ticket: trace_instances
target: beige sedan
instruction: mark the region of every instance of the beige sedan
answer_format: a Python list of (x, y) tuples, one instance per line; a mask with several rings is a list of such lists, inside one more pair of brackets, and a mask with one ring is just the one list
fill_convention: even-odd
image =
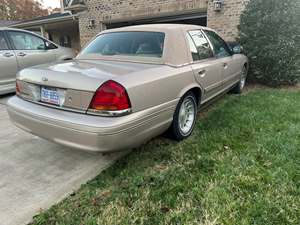
[(19, 127), (29, 132), (57, 143), (82, 150), (106, 152), (111, 151), (117, 151), (138, 146), (150, 139), (166, 131), (176, 140), (182, 140), (190, 136), (194, 128), (197, 111), (205, 103), (217, 96), (232, 89), (240, 94), (245, 84), (248, 66), (248, 58), (239, 52), (239, 48), (230, 49), (224, 40), (212, 30), (205, 27), (190, 25), (159, 24), (128, 27), (104, 31), (95, 37), (79, 55), (73, 61), (50, 64), (23, 70), (17, 75), (17, 96), (10, 99), (8, 103), (8, 110), (11, 120)]

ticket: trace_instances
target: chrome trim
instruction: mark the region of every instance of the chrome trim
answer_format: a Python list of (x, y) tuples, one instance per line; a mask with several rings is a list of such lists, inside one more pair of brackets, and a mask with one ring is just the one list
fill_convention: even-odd
[(15, 86), (16, 79), (11, 79), (7, 80), (5, 80), (1, 81), (0, 79), (0, 85), (14, 84)]
[(166, 62), (163, 64), (171, 67), (178, 68), (190, 65), (192, 63), (190, 62), (182, 64), (176, 65), (169, 63)]
[[(72, 112), (76, 113), (85, 114), (87, 110), (85, 109), (80, 109), (69, 107), (67, 107), (63, 105), (55, 105), (46, 103), (41, 101), (40, 95), (38, 96), (35, 95), (38, 93), (40, 93), (41, 87), (43, 87), (43, 85), (37, 84), (35, 84), (19, 80), (17, 80), (22, 87), (20, 88), (24, 88), (31, 90), (28, 92), (24, 92), (24, 90), (19, 93), (16, 93), (16, 95), (20, 98), (24, 100), (32, 103), (50, 108)], [(58, 89), (66, 91), (67, 89)], [(36, 90), (32, 90), (35, 88), (36, 88)]]
[(131, 113), (132, 113), (132, 109), (131, 108), (129, 109), (113, 111), (98, 110), (90, 109), (87, 110), (87, 114), (92, 115), (98, 116), (111, 117), (118, 117), (127, 115)]
[(214, 57), (215, 58), (216, 58), (214, 46), (209, 38), (206, 34), (205, 31), (207, 30), (202, 28), (201, 31), (201, 32), (207, 40), (213, 53)]
[(26, 101), (31, 102), (31, 103), (43, 106), (50, 108), (58, 109), (60, 110), (72, 112), (76, 113), (85, 114), (86, 114), (86, 110), (73, 109), (73, 108), (66, 107), (62, 107), (58, 106), (45, 103), (39, 101), (35, 101), (27, 98), (23, 96), (18, 94), (17, 96), (22, 99)]
[[(18, 97), (29, 102), (43, 106), (49, 107), (50, 108), (54, 108), (60, 110), (68, 111), (77, 113), (106, 117), (118, 117), (130, 114), (132, 111), (131, 107), (130, 109), (111, 111), (102, 110), (84, 109), (77, 109), (69, 107), (65, 107), (64, 105), (58, 106), (59, 105), (54, 105), (42, 102), (41, 101), (40, 97), (35, 96), (33, 95), (37, 92), (39, 93), (42, 86), (43, 85), (34, 84), (18, 80), (19, 83), (28, 89), (30, 89), (29, 93), (22, 92), (17, 94)], [(32, 89), (35, 88), (39, 89), (38, 91)], [(67, 89), (63, 89), (61, 90), (65, 90)]]

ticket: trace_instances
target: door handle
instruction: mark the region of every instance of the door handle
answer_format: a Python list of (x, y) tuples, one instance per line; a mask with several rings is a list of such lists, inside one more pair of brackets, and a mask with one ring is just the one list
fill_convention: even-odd
[(198, 76), (199, 74), (201, 78), (205, 77), (206, 73), (206, 72), (205, 68), (204, 70), (200, 70), (198, 73)]
[(27, 55), (25, 53), (21, 52), (17, 54), (19, 55), (17, 56), (24, 57)]
[(223, 66), (226, 70), (228, 66), (228, 64), (226, 63), (224, 63)]
[(2, 55), (5, 57), (10, 57), (14, 56), (14, 54), (7, 52)]

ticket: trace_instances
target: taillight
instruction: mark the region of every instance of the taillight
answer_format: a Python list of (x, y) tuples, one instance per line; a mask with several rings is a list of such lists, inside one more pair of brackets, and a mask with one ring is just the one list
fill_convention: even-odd
[(100, 113), (104, 111), (109, 111), (113, 112), (128, 110), (131, 108), (131, 104), (126, 90), (122, 85), (114, 81), (110, 80), (101, 85), (100, 87), (96, 92), (91, 102), (90, 107), (89, 109), (95, 112), (99, 111)]
[(20, 84), (18, 80), (16, 80), (16, 94), (19, 95), (21, 91), (20, 90)]

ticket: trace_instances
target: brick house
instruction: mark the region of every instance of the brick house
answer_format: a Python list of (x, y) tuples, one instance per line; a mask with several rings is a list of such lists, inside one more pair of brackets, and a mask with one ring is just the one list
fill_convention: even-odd
[(155, 23), (179, 23), (196, 24), (210, 27), (216, 29), (227, 41), (233, 41), (237, 36), (237, 27), (239, 24), (240, 16), (245, 6), (249, 0), (124, 0), (61, 0), (62, 10), (60, 15), (53, 16), (52, 20), (48, 18), (37, 18), (33, 21), (26, 21), (12, 26), (15, 27), (38, 31), (59, 44), (63, 44), (61, 40), (66, 39), (71, 42), (69, 46), (78, 49), (83, 46), (93, 37), (102, 30), (131, 25)]

